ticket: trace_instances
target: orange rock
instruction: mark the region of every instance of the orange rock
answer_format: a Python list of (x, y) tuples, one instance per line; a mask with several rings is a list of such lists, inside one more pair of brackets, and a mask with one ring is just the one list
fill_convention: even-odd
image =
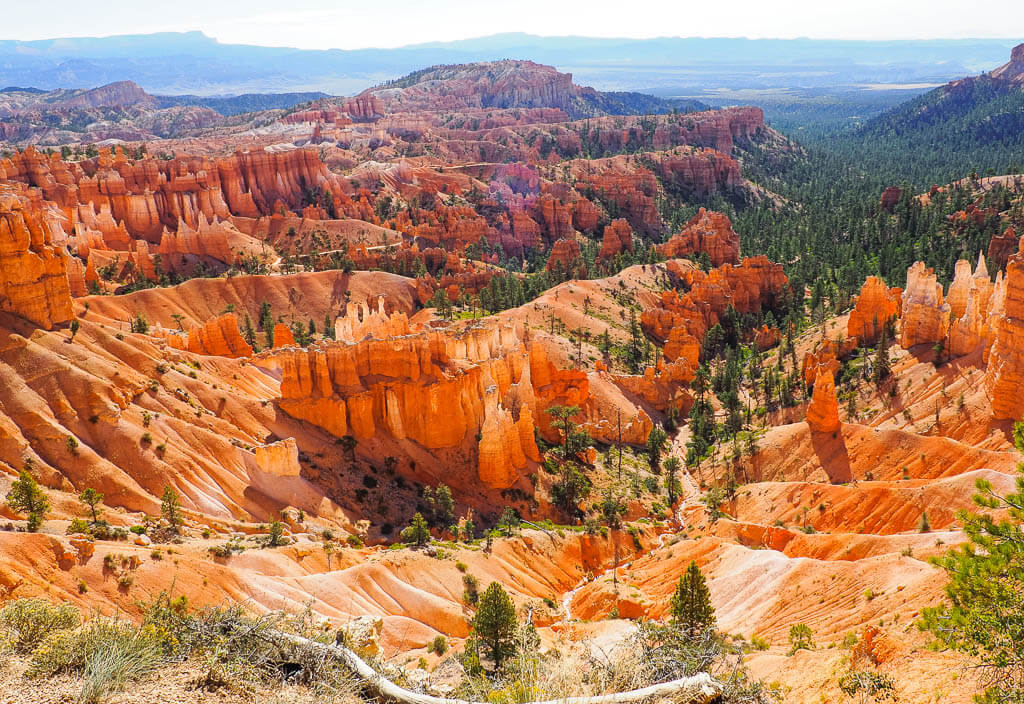
[(73, 317), (67, 269), (67, 255), (60, 249), (53, 246), (50, 226), (41, 213), (33, 209), (30, 201), (11, 187), (1, 187), (0, 192), (0, 309), (21, 316), (41, 327), (49, 329), (58, 324), (69, 322)]
[[(227, 313), (211, 320), (199, 327), (193, 327), (188, 331), (187, 347), (188, 351), (198, 354), (223, 356), (228, 357), (246, 357), (251, 356), (253, 352), (252, 348), (241, 336), (237, 319), (234, 313)], [(175, 335), (171, 338), (180, 337)]]
[(998, 319), (995, 338), (988, 355), (985, 385), (995, 418), (1017, 420), (1024, 416), (1024, 394), (1020, 393), (1024, 386), (1024, 251), (1010, 257), (1006, 268), (1005, 287), (1005, 297), (1002, 303), (1002, 314)]
[(828, 362), (819, 364), (816, 370), (813, 396), (807, 410), (807, 422), (812, 432), (827, 433), (836, 432), (841, 426), (838, 411), (838, 405), (834, 380), (834, 373), (839, 367), (838, 362), (832, 360)]
[(960, 316), (954, 318), (949, 330), (949, 352), (954, 355), (964, 355), (969, 354), (982, 345), (989, 346), (994, 338), (996, 316), (991, 315), (990, 306), (995, 288), (989, 277), (984, 255), (979, 253), (978, 263), (970, 280), (964, 308)]
[(902, 296), (902, 326), (900, 343), (904, 350), (919, 344), (930, 344), (945, 338), (948, 332), (951, 312), (949, 305), (944, 302), (942, 287), (938, 282), (933, 270), (926, 268), (923, 262), (917, 262), (908, 269), (907, 285)]
[(776, 327), (770, 327), (763, 325), (760, 329), (755, 331), (754, 336), (754, 340), (759, 349), (763, 351), (775, 346), (781, 341), (781, 331)]
[(274, 343), (273, 345), (274, 349), (285, 347), (294, 347), (296, 344), (293, 334), (289, 327), (283, 323), (276, 323), (274, 328), (273, 337)]
[(1017, 252), (1018, 246), (1018, 237), (1013, 226), (1009, 226), (1002, 235), (996, 234), (991, 237), (987, 253), (988, 258), (992, 260), (997, 270), (1004, 269), (1010, 256)]
[(558, 267), (565, 272), (573, 272), (580, 265), (580, 250), (579, 243), (573, 239), (560, 239), (554, 243), (546, 265), (546, 270), (551, 271)]
[(874, 276), (868, 276), (863, 285), (855, 306), (848, 319), (847, 336), (866, 344), (876, 342), (884, 326), (891, 320), (900, 316), (902, 290), (898, 288), (888, 288), (882, 279)]
[(364, 440), (381, 433), (398, 440), (411, 440), (428, 449), (475, 448), (478, 479), (489, 487), (505, 488), (513, 485), (527, 465), (540, 459), (534, 439), (534, 423), (538, 411), (557, 401), (582, 406), (587, 397), (586, 375), (553, 369), (543, 352), (527, 353), (513, 328), (477, 326), (457, 333), (431, 331), (386, 338), (367, 337), (354, 343), (324, 341), (306, 350), (293, 348), (272, 353), (270, 360), (282, 370), (280, 407), (289, 414), (323, 428), (340, 437), (350, 433)]

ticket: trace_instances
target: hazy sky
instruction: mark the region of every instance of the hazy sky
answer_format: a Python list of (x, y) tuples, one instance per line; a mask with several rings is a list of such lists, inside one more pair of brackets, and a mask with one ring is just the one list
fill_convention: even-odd
[(914, 38), (1024, 38), (1024, 0), (988, 0), (982, 4), (955, 0), (624, 0), (520, 0), (516, 3), (479, 0), (191, 0), (157, 3), (140, 0), (95, 0), (84, 7), (80, 0), (47, 0), (5, 3), (0, 39), (31, 39), (174, 31), (201, 30), (223, 42), (310, 48), (340, 48), (391, 47), (415, 43), (475, 37), (502, 32), (520, 31), (543, 35), (571, 35), (642, 38), (664, 36), (887, 39)]

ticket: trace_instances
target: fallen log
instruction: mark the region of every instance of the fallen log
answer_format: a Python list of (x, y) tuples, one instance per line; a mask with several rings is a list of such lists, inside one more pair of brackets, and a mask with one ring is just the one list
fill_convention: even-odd
[[(532, 702), (527, 704), (630, 704), (667, 697), (678, 704), (709, 704), (722, 694), (722, 686), (707, 673), (698, 674), (634, 690), (610, 694)], [(414, 692), (399, 686), (387, 679), (375, 670), (350, 649), (340, 645), (326, 644), (296, 635), (281, 633), (279, 638), (299, 646), (317, 649), (330, 654), (340, 660), (361, 679), (365, 687), (378, 697), (403, 704), (485, 704), (489, 703), (440, 697)]]

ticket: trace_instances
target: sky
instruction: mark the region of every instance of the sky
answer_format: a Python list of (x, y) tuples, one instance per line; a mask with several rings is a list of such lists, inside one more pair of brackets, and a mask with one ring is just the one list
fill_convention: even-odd
[(1024, 38), (1024, 0), (987, 0), (983, 6), (959, 0), (615, 0), (520, 0), (513, 2), (490, 0), (181, 0), (158, 4), (137, 0), (92, 0), (85, 12), (80, 0), (45, 0), (41, 2), (15, 2), (4, 9), (0, 39), (35, 39), (199, 30), (223, 42), (308, 49), (390, 47), (484, 36), (501, 32), (526, 32), (538, 35), (647, 38), (660, 36), (709, 37), (868, 39), (991, 38)]

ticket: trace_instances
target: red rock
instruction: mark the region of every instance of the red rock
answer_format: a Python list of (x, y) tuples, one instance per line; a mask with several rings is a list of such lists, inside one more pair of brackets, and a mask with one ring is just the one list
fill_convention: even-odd
[(997, 320), (995, 338), (988, 355), (985, 385), (992, 407), (993, 416), (998, 419), (1018, 420), (1024, 416), (1024, 394), (1020, 393), (1024, 386), (1024, 252), (1019, 252), (1010, 258), (1006, 268), (1005, 287), (1005, 297), (1002, 303), (1002, 313)]
[(890, 186), (885, 189), (882, 194), (880, 200), (880, 206), (891, 213), (902, 196), (902, 189), (897, 186)]
[(1018, 246), (1018, 237), (1013, 226), (1009, 226), (1002, 235), (996, 234), (991, 237), (987, 254), (989, 259), (992, 260), (997, 270), (1004, 269), (1010, 256), (1017, 252)]
[(546, 265), (546, 270), (551, 271), (558, 268), (565, 272), (573, 272), (579, 266), (581, 253), (579, 243), (573, 239), (560, 239), (554, 243)]
[(778, 345), (781, 339), (781, 331), (776, 327), (770, 327), (764, 325), (754, 333), (754, 340), (759, 349), (763, 351)]
[(199, 327), (192, 327), (188, 333), (187, 347), (188, 351), (199, 354), (232, 357), (247, 357), (252, 355), (253, 351), (251, 347), (241, 336), (237, 319), (234, 313), (227, 313), (219, 317), (211, 320)]
[(608, 259), (613, 258), (621, 252), (633, 252), (632, 230), (627, 221), (621, 218), (613, 221), (605, 227), (603, 235), (602, 244), (598, 257), (602, 259)]
[(668, 258), (684, 257), (705, 251), (709, 256), (713, 266), (718, 267), (726, 263), (738, 264), (740, 260), (739, 256), (740, 244), (738, 235), (733, 229), (729, 218), (724, 214), (700, 208), (698, 214), (688, 222), (681, 232), (675, 235), (667, 242), (657, 248), (660, 254)]
[(933, 343), (945, 338), (948, 332), (950, 321), (950, 306), (944, 302), (942, 286), (938, 282), (933, 270), (926, 268), (923, 262), (917, 262), (908, 269), (907, 285), (902, 296), (902, 324), (900, 344), (905, 350), (917, 344)]

